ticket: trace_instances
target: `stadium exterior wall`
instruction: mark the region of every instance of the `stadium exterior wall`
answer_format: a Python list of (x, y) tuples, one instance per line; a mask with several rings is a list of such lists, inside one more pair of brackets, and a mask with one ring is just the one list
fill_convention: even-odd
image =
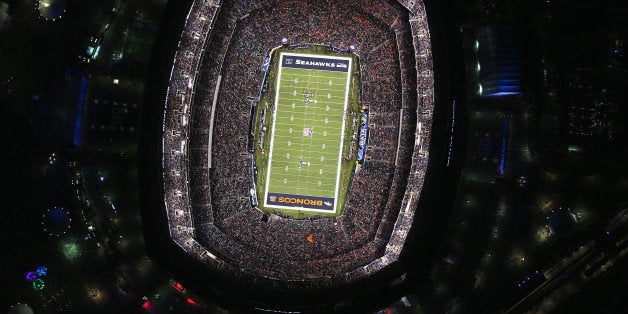
[[(149, 255), (183, 284), (199, 294), (213, 300), (219, 300), (227, 306), (244, 310), (256, 307), (272, 309), (286, 301), (260, 291), (251, 291), (251, 298), (243, 299), (241, 292), (243, 287), (230, 281), (222, 274), (213, 273), (185, 253), (169, 236), (168, 225), (164, 212), (161, 149), (163, 106), (170, 72), (179, 37), (183, 28), (186, 14), (192, 4), (192, 0), (178, 1), (170, 0), (167, 5), (156, 39), (150, 63), (145, 91), (146, 103), (143, 114), (143, 125), (139, 159), (140, 190), (146, 247)], [(441, 10), (435, 3), (427, 6), (433, 52), (435, 87), (435, 108), (430, 149), (429, 169), (425, 180), (427, 189), (422, 191), (420, 206), (415, 218), (415, 225), (408, 239), (418, 243), (406, 247), (400, 261), (364, 281), (328, 290), (309, 296), (290, 295), (300, 306), (288, 306), (295, 310), (335, 311), (352, 307), (371, 308), (382, 302), (386, 298), (391, 300), (403, 294), (408, 285), (404, 284), (391, 288), (389, 283), (407, 273), (414, 278), (424, 278), (422, 269), (429, 269), (425, 253), (435, 257), (437, 253), (432, 242), (426, 249), (426, 241), (421, 241), (431, 223), (429, 218), (445, 198), (440, 189), (447, 190), (443, 183), (455, 181), (457, 168), (445, 169), (446, 151), (442, 148), (447, 146), (449, 118), (447, 103), (452, 99), (447, 92), (457, 82), (448, 80), (453, 72), (449, 67), (444, 28), (445, 20), (440, 18)], [(340, 293), (350, 290), (360, 292), (360, 296)]]

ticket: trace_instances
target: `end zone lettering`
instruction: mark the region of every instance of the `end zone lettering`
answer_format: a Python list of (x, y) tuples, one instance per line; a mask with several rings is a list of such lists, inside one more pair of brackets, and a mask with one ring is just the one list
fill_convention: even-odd
[(334, 210), (334, 199), (332, 198), (312, 196), (297, 195), (276, 193), (269, 193), (266, 200), (268, 205), (272, 205), (289, 207), (302, 208), (315, 209), (319, 210), (332, 211)]
[(278, 203), (298, 204), (307, 205), (322, 206), (323, 203), (322, 200), (314, 200), (305, 198), (285, 197), (279, 197), (278, 199)]
[(281, 65), (282, 67), (297, 68), (317, 70), (321, 70), (341, 72), (348, 72), (348, 68), (350, 63), (350, 59), (344, 58), (344, 59), (329, 57), (330, 58), (320, 57), (312, 57), (304, 55), (286, 54), (282, 54), (282, 59)]
[(329, 62), (309, 61), (298, 59), (296, 59), (296, 65), (316, 66), (319, 67), (335, 67), (336, 65), (335, 63)]

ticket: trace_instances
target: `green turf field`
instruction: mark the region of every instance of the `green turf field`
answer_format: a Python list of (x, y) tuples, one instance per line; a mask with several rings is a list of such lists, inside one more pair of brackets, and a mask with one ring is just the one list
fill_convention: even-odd
[[(346, 123), (345, 113), (348, 105), (351, 70), (351, 58), (330, 56), (281, 53), (279, 57), (279, 64), (272, 122), (270, 133), (270, 146), (268, 152), (268, 165), (265, 178), (264, 206), (270, 208), (285, 208), (295, 210), (315, 211), (335, 213), (338, 209), (341, 163)], [(295, 68), (282, 65), (283, 57), (297, 57), (301, 56), (322, 59), (332, 63), (341, 60), (349, 60), (347, 71), (334, 71), (318, 69)]]

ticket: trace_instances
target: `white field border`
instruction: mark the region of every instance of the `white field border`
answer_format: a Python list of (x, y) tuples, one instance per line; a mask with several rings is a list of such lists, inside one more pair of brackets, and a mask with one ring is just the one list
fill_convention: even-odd
[[(275, 98), (275, 109), (273, 112), (273, 122), (271, 130), (271, 138), (269, 150), (269, 158), (267, 170), (267, 176), (265, 184), (264, 201), (264, 207), (269, 208), (273, 208), (317, 212), (321, 212), (335, 214), (338, 210), (338, 194), (341, 169), (342, 154), (345, 132), (346, 115), (348, 103), (348, 99), (352, 69), (352, 64), (353, 58), (349, 57), (345, 57), (322, 55), (281, 52), (279, 60), (279, 69), (277, 79)], [(334, 207), (333, 212), (325, 210), (316, 209), (301, 207), (297, 207), (277, 205), (271, 205), (267, 204), (268, 193), (273, 151), (274, 143), (276, 120), (277, 115), (282, 68), (283, 56), (305, 56), (330, 59), (335, 60), (349, 60), (349, 65), (347, 75), (343, 113), (339, 150), (338, 154), (337, 175), (334, 196)]]

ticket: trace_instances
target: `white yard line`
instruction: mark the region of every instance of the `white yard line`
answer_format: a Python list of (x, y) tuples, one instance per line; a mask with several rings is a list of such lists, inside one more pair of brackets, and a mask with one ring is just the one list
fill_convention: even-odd
[(346, 58), (349, 60), (349, 64), (347, 73), (347, 77), (345, 89), (345, 93), (342, 124), (341, 131), (340, 147), (338, 155), (338, 162), (337, 173), (336, 186), (334, 198), (334, 213), (337, 213), (338, 201), (337, 203), (338, 197), (339, 183), (340, 179), (341, 169), (342, 149), (344, 141), (344, 135), (347, 106), (351, 74), (352, 66), (352, 58)]
[(283, 54), (280, 54), (279, 67), (277, 83), (276, 88), (275, 103), (273, 113), (273, 124), (271, 130), (271, 140), (269, 150), (269, 158), (267, 172), (267, 176), (265, 185), (264, 202), (264, 206), (266, 207), (268, 206), (267, 202), (270, 177), (273, 151), (275, 130), (278, 107), (279, 91), (281, 78)]

